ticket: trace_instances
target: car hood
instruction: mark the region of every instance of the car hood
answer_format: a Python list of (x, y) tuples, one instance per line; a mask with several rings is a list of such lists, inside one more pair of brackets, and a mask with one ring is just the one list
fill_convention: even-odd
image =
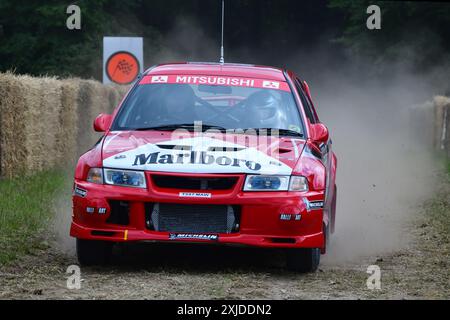
[(270, 174), (290, 175), (297, 162), (304, 147), (305, 140), (296, 138), (284, 137), (273, 137), (239, 134), (226, 134), (216, 133), (212, 134), (186, 133), (175, 136), (172, 132), (160, 131), (114, 131), (108, 133), (103, 142), (102, 157), (103, 167), (136, 170), (191, 173), (225, 173)]

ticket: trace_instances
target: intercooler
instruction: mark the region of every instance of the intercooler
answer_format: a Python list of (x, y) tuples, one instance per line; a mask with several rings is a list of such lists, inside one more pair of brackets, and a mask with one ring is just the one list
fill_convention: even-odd
[(229, 233), (236, 232), (239, 227), (239, 207), (226, 205), (207, 205), (185, 204), (157, 203), (153, 203), (146, 206), (146, 223), (148, 228), (157, 231), (166, 232), (189, 233)]

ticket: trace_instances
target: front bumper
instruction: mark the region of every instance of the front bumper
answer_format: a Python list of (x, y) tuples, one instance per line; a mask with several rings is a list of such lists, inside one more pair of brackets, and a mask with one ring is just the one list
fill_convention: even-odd
[[(221, 244), (258, 246), (263, 247), (281, 247), (324, 248), (325, 244), (323, 229), (323, 208), (307, 208), (307, 201), (323, 201), (324, 196), (323, 192), (242, 192), (242, 186), (246, 175), (239, 175), (235, 188), (228, 190), (210, 190), (211, 198), (192, 198), (180, 197), (178, 193), (190, 190), (174, 189), (161, 189), (150, 184), (147, 189), (142, 189), (94, 184), (84, 181), (75, 181), (75, 186), (86, 193), (74, 192), (73, 199), (73, 221), (71, 226), (70, 235), (79, 239), (101, 240), (117, 242), (142, 241), (203, 242), (213, 242)], [(239, 206), (240, 210), (239, 230), (232, 233), (219, 233), (216, 240), (184, 239), (170, 240), (170, 232), (151, 231), (146, 224), (146, 203), (169, 203), (190, 205), (195, 204), (222, 205)], [(127, 201), (129, 205), (129, 220), (127, 225), (109, 224), (108, 219), (111, 213), (110, 201)], [(280, 215), (300, 215), (301, 219), (282, 220)]]

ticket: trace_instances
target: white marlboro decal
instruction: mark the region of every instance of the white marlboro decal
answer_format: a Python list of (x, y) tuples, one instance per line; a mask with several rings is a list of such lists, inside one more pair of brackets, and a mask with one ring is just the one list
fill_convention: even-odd
[(133, 149), (108, 157), (103, 160), (103, 166), (112, 168), (123, 169), (171, 172), (200, 173), (238, 173), (261, 174), (271, 174), (290, 175), (292, 171), (291, 167), (271, 156), (254, 148), (248, 148), (242, 145), (230, 142), (203, 136), (160, 142), (156, 144), (150, 143), (145, 144)]
[(177, 84), (204, 85), (233, 86), (243, 87), (262, 88), (280, 90), (290, 92), (290, 89), (287, 83), (283, 81), (276, 81), (242, 77), (236, 77), (212, 75), (157, 75), (151, 76), (149, 75), (144, 77), (140, 82), (140, 84), (156, 84), (160, 83)]
[(168, 76), (152, 76), (151, 79), (151, 83), (167, 83), (168, 81)]
[[(181, 197), (188, 197), (205, 198), (211, 198), (211, 193), (207, 193), (191, 192), (180, 192), (179, 195)], [(180, 187), (182, 187), (181, 185)]]

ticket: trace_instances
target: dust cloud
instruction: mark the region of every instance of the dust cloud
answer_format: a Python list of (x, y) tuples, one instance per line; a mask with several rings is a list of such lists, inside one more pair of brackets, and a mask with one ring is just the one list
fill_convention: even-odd
[(408, 227), (420, 211), (420, 206), (433, 192), (437, 162), (433, 160), (431, 142), (432, 122), (424, 123), (429, 117), (414, 117), (418, 108), (421, 115), (432, 112), (431, 108), (421, 111), (423, 102), (432, 97), (433, 92), (426, 88), (421, 88), (419, 79), (404, 75), (395, 80), (358, 82), (348, 78), (340, 79), (327, 74), (327, 81), (313, 90), (316, 100), (317, 108), (322, 121), (328, 125), (333, 139), (333, 147), (338, 159), (337, 185), (338, 189), (336, 231), (332, 238), (329, 254), (323, 259), (328, 263), (354, 262), (363, 257), (374, 257), (403, 248), (409, 244)]
[(315, 105), (321, 119), (329, 128), (333, 143), (333, 149), (338, 158), (337, 179), (338, 194), (337, 199), (336, 229), (331, 238), (330, 249), (323, 259), (325, 264), (355, 263), (364, 258), (372, 258), (404, 248), (410, 244), (409, 231), (423, 204), (433, 193), (438, 173), (439, 162), (434, 158), (433, 143), (433, 132), (434, 128), (432, 104), (428, 102), (437, 94), (441, 94), (447, 90), (449, 65), (442, 64), (441, 68), (432, 69), (426, 73), (418, 74), (407, 60), (396, 63), (385, 61), (382, 72), (377, 73), (368, 59), (346, 55), (338, 56), (326, 46), (321, 45), (297, 52), (287, 64), (309, 83)]
[(54, 216), (51, 227), (55, 238), (54, 245), (57, 250), (68, 256), (75, 256), (75, 239), (70, 236), (70, 226), (72, 218), (71, 191), (73, 180), (73, 172), (68, 172), (65, 176), (64, 186), (57, 196), (53, 204)]

